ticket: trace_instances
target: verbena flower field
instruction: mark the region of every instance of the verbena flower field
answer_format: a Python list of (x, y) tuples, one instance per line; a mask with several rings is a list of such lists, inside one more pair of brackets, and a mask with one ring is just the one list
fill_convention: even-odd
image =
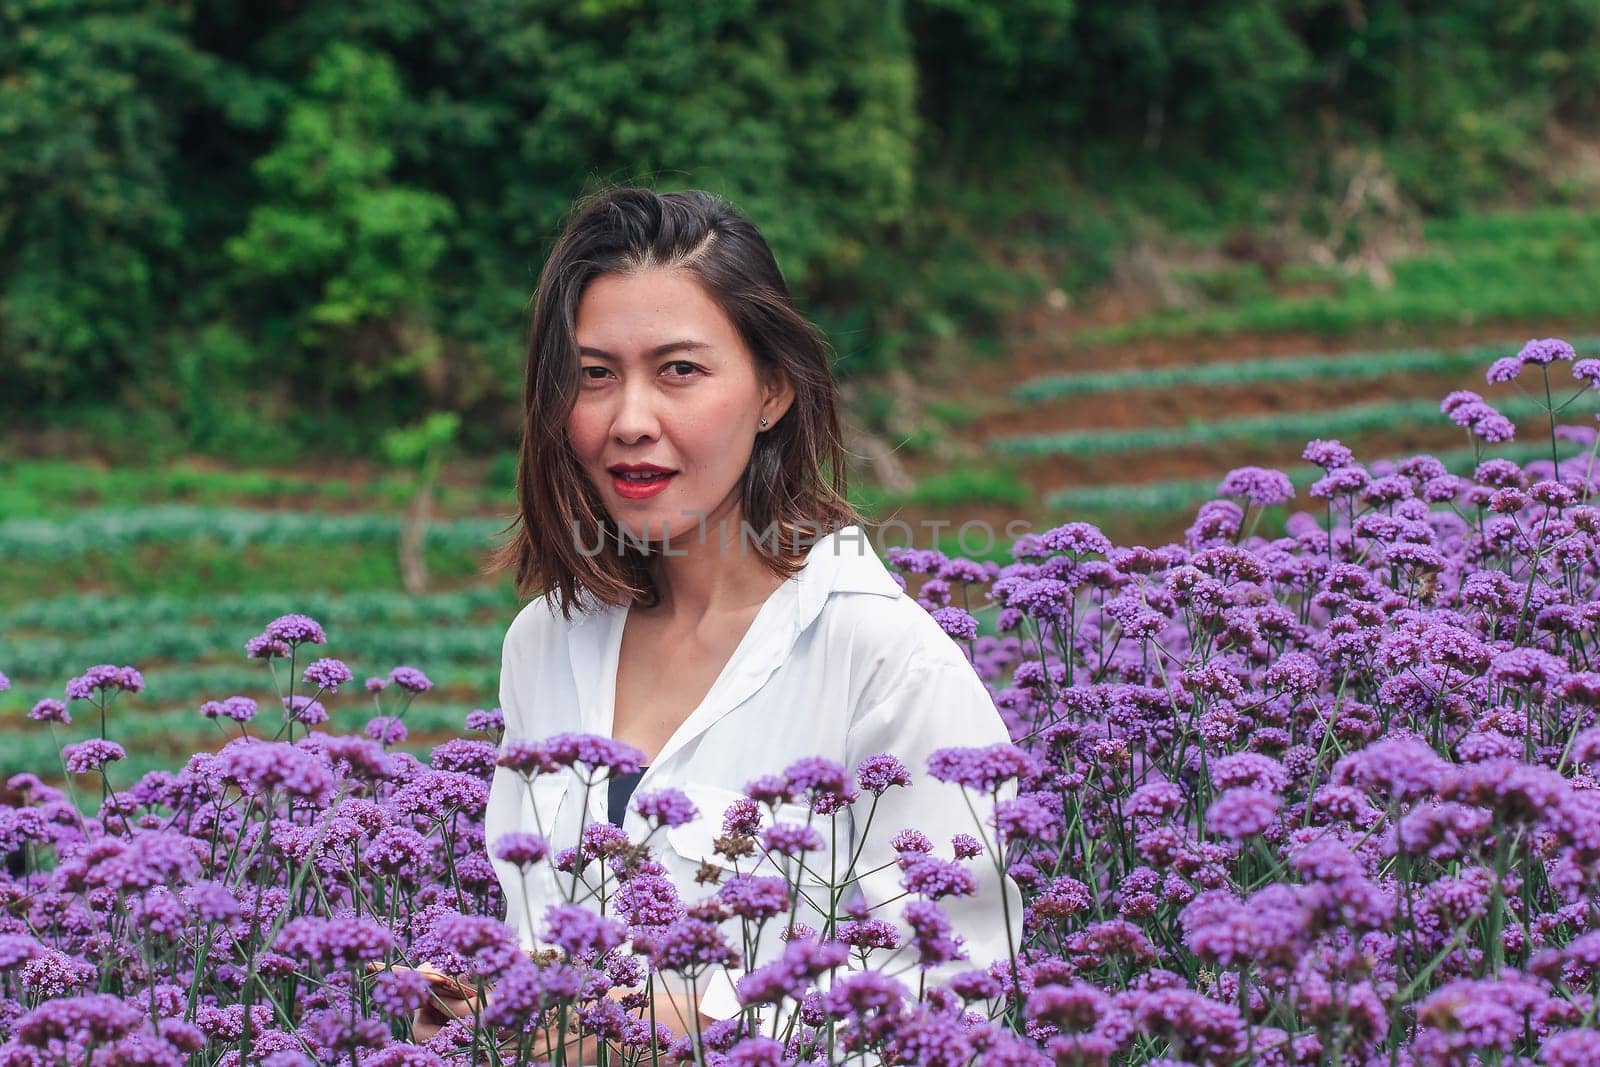
[[(1484, 451), (1473, 478), (1455, 477), (1430, 455), (1370, 470), (1336, 440), (1310, 441), (1301, 457), (1326, 471), (1276, 540), (1255, 535), (1264, 510), (1290, 504), (1295, 489), (1280, 471), (1244, 467), (1227, 475), (1178, 545), (1119, 547), (1084, 522), (1021, 538), (1006, 567), (906, 549), (890, 559), (989, 685), (1015, 743), (995, 750), (943, 750), (919, 768), (882, 753), (851, 769), (805, 758), (724, 814), (728, 850), (801, 852), (824, 838), (782, 825), (759, 833), (756, 804), (805, 803), (823, 821), (924, 774), (1001, 795), (994, 822), (945, 842), (890, 826), (908, 894), (870, 915), (842, 907), (819, 929), (792, 929), (783, 957), (738, 981), (746, 1014), (685, 1035), (631, 1012), (645, 997), (605, 994), (741, 958), (727, 924), (785, 923), (797, 886), (780, 878), (740, 874), (682, 901), (644, 852), (607, 825), (592, 827), (577, 855), (527, 833), (486, 844), (513, 864), (608, 867), (622, 887), (610, 897), (551, 908), (543, 931), (560, 951), (529, 958), (510, 930), (481, 827), (495, 766), (526, 775), (628, 773), (642, 754), (604, 738), (562, 736), (502, 743), (499, 709), (476, 710), (426, 764), (400, 751), (408, 704), (431, 686), (410, 666), (365, 683), (384, 706), (359, 737), (317, 732), (352, 671), (319, 653), (326, 632), (303, 614), (276, 618), (247, 647), (280, 689), (271, 713), (239, 694), (198, 708), (239, 736), (176, 772), (119, 780), (118, 701), (144, 684), (134, 667), (92, 666), (29, 714), (46, 725), (94, 715), (100, 736), (62, 749), (65, 792), (27, 774), (9, 781), (22, 804), (0, 810), (0, 1034), (0, 1065), (520, 1063), (577, 1032), (599, 1035), (606, 1063), (806, 1064), (1600, 1064), (1600, 860), (1600, 524), (1592, 415), (1600, 363), (1546, 339), (1490, 366), (1489, 382), (1516, 382), (1549, 412), (1551, 458), (1518, 465)], [(969, 864), (1002, 864), (1024, 893), (1024, 935), (1012, 958), (931, 983), (964, 953), (939, 901), (970, 890)], [(491, 991), (486, 1008), (417, 1044), (409, 1022), (428, 984), (389, 963), (429, 964)], [(1455, 392), (1442, 408), (1480, 450), (1510, 439), (1513, 424), (1474, 393)], [(657, 831), (694, 815), (687, 797), (668, 791), (634, 798)], [(980, 636), (973, 608), (998, 606), (997, 634)], [(1558, 461), (1561, 437), (1590, 452)]]

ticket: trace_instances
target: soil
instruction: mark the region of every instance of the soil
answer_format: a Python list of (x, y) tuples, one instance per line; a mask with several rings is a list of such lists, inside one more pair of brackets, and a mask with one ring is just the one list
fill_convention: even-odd
[(1416, 399), (1441, 400), (1450, 390), (1473, 389), (1491, 401), (1516, 394), (1513, 386), (1486, 386), (1482, 367), (1441, 373), (1402, 373), (1367, 379), (1312, 378), (1296, 381), (1260, 382), (1235, 385), (1124, 390), (1038, 402), (1003, 400), (1004, 406), (969, 423), (962, 429), (978, 441), (996, 437), (1088, 430), (1186, 426), (1197, 420), (1233, 419)]
[(1018, 320), (1004, 360), (973, 360), (954, 367), (948, 360), (930, 369), (930, 381), (946, 388), (983, 395), (1001, 395), (1018, 383), (1043, 375), (1254, 359), (1315, 353), (1362, 352), (1411, 347), (1452, 348), (1507, 341), (1510, 355), (1526, 336), (1574, 336), (1594, 332), (1600, 324), (1594, 317), (1568, 321), (1511, 322), (1486, 321), (1470, 325), (1425, 324), (1353, 331), (1336, 337), (1306, 332), (1207, 334), (1183, 336), (1149, 336), (1107, 345), (1091, 345), (1075, 340), (1084, 333), (1130, 320), (1125, 318), (1108, 321), (1100, 314), (1085, 316), (1073, 311), (1054, 313), (1042, 304)]

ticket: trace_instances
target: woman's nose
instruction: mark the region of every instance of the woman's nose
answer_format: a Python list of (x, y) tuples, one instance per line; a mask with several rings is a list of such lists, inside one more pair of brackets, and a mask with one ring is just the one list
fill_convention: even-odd
[(659, 421), (649, 383), (636, 380), (630, 382), (626, 380), (618, 391), (619, 397), (612, 423), (612, 433), (618, 440), (630, 443), (659, 434)]

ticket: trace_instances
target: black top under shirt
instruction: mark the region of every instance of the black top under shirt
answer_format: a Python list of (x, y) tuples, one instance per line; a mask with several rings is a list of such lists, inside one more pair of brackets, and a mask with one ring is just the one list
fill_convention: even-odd
[(647, 767), (641, 766), (638, 771), (610, 778), (608, 782), (608, 819), (612, 824), (620, 826), (625, 815), (629, 801), (639, 781)]

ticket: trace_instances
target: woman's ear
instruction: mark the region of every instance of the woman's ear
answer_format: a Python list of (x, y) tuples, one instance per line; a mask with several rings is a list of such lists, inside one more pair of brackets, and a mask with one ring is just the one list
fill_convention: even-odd
[(762, 372), (763, 401), (760, 411), (760, 417), (766, 419), (766, 425), (757, 430), (771, 430), (787, 412), (794, 400), (794, 391), (789, 377), (781, 366), (773, 365)]

